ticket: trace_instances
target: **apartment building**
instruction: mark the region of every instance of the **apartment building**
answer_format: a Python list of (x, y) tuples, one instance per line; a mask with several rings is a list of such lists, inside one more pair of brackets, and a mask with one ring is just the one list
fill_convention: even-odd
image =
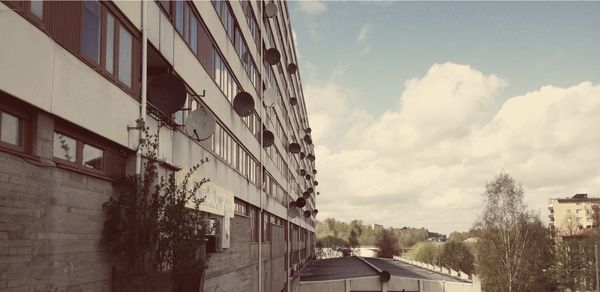
[(593, 227), (597, 227), (598, 221), (600, 214), (600, 198), (594, 198), (588, 197), (588, 194), (576, 194), (571, 197), (551, 199), (550, 198), (548, 207), (549, 211), (550, 227), (562, 235), (573, 235), (583, 230), (588, 229)]
[[(292, 283), (297, 283), (297, 270), (312, 256), (314, 247), (317, 185), (314, 152), (288, 10), (286, 2), (232, 1), (0, 1), (0, 290), (31, 291), (110, 291), (111, 270), (117, 260), (100, 244), (104, 215), (102, 205), (113, 195), (115, 181), (139, 171), (138, 149), (141, 125), (159, 133), (159, 154), (162, 173), (180, 172), (207, 158), (192, 180), (211, 179), (200, 193), (207, 198), (200, 208), (215, 228), (207, 248), (208, 268), (205, 273), (204, 287), (205, 291), (286, 291)], [(215, 119), (215, 127), (206, 138), (193, 135), (186, 123), (197, 110)], [(183, 91), (182, 101), (173, 97)]]

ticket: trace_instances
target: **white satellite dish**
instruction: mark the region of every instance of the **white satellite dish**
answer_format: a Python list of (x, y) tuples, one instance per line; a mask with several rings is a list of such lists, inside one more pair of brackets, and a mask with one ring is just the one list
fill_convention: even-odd
[(297, 207), (290, 207), (288, 210), (288, 216), (291, 218), (297, 218), (299, 215), (299, 211)]
[(277, 5), (273, 2), (272, 1), (266, 4), (265, 3), (264, 10), (265, 15), (267, 18), (271, 18), (274, 17), (277, 13), (277, 9), (278, 11)]
[(274, 88), (268, 88), (264, 91), (263, 98), (263, 102), (265, 106), (270, 108), (271, 107), (275, 104), (278, 97), (278, 93), (276, 89)]
[(215, 132), (216, 122), (215, 116), (211, 112), (204, 108), (200, 108), (191, 112), (187, 118), (185, 122), (185, 129), (188, 135), (194, 139), (200, 141), (208, 139)]

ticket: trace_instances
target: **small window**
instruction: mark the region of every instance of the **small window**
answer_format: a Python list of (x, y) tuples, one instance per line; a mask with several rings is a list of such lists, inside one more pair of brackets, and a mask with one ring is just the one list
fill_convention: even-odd
[(100, 170), (104, 170), (104, 152), (100, 149), (84, 143), (83, 150), (83, 165), (89, 168)]
[(76, 163), (77, 142), (74, 138), (69, 137), (55, 131), (54, 136), (54, 142), (53, 140), (54, 148), (54, 157), (71, 162)]
[(119, 73), (118, 71), (119, 80), (129, 87), (131, 87), (132, 75), (132, 37), (130, 33), (122, 26), (120, 26), (119, 37), (119, 65), (118, 63)]
[(39, 19), (42, 20), (44, 15), (44, 12), (43, 7), (44, 3), (43, 0), (32, 0), (30, 3), (30, 5), (31, 13)]
[(114, 74), (114, 35), (115, 31), (114, 26), (114, 18), (111, 14), (107, 14), (106, 23), (106, 55), (105, 68), (109, 73)]
[(81, 38), (81, 49), (84, 55), (97, 63), (100, 63), (100, 28), (102, 7), (98, 1), (85, 1), (83, 4), (82, 25)]
[(0, 141), (13, 145), (18, 146), (22, 146), (22, 131), (21, 122), (19, 118), (13, 115), (4, 112), (0, 112), (1, 117), (0, 124), (1, 128), (0, 129)]

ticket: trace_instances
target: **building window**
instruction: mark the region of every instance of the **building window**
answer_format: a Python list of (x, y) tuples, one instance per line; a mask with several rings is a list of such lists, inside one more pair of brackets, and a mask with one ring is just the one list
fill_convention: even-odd
[(43, 11), (44, 1), (42, 0), (32, 0), (30, 3), (30, 7), (32, 15), (33, 15), (39, 19), (42, 20), (44, 15), (44, 9)]
[(114, 35), (115, 33), (114, 16), (108, 12), (106, 20), (106, 51), (105, 68), (109, 73), (114, 74)]
[(54, 147), (53, 146), (54, 152), (54, 157), (63, 160), (71, 162), (76, 163), (77, 142), (76, 140), (61, 133), (55, 132), (53, 141)]
[(102, 7), (98, 1), (88, 1), (90, 0), (83, 2), (82, 24), (81, 45), (81, 49), (84, 55), (98, 64), (100, 63), (100, 36), (101, 38), (100, 29)]
[(250, 207), (249, 213), (250, 221), (250, 239), (255, 242), (258, 241), (258, 229), (259, 223), (258, 225), (259, 218), (257, 209), (253, 207)]
[(248, 216), (248, 207), (247, 203), (240, 201), (236, 200), (235, 203), (235, 214), (246, 216)]
[(86, 167), (99, 170), (104, 170), (104, 155), (103, 150), (87, 144), (83, 144), (83, 165)]
[(129, 87), (131, 87), (132, 71), (132, 37), (130, 33), (122, 26), (120, 26), (119, 35), (119, 50), (118, 69), (119, 67), (118, 76), (119, 80)]
[(85, 170), (91, 170), (97, 173), (104, 173), (106, 167), (105, 156), (105, 150), (82, 141), (71, 136), (69, 136), (60, 132), (54, 132), (53, 151), (53, 155), (60, 162), (64, 162), (73, 167)]
[(5, 112), (0, 112), (1, 117), (0, 120), (0, 141), (11, 145), (18, 146), (22, 146), (22, 124), (20, 119), (16, 116), (9, 114)]

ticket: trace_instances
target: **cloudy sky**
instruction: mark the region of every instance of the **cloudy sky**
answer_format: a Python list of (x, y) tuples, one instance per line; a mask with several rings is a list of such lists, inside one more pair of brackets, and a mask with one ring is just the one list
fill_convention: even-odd
[(425, 227), (438, 232), (469, 229), (480, 213), (485, 183), (501, 171), (508, 172), (524, 186), (526, 203), (547, 221), (547, 199), (584, 192), (600, 198), (600, 16), (600, 3), (518, 2), (295, 2), (291, 1), (289, 6), (300, 59), (299, 63), (316, 150), (319, 187), (318, 205), (320, 218), (333, 217), (343, 220), (362, 219), (366, 222), (399, 227), (406, 226)]

